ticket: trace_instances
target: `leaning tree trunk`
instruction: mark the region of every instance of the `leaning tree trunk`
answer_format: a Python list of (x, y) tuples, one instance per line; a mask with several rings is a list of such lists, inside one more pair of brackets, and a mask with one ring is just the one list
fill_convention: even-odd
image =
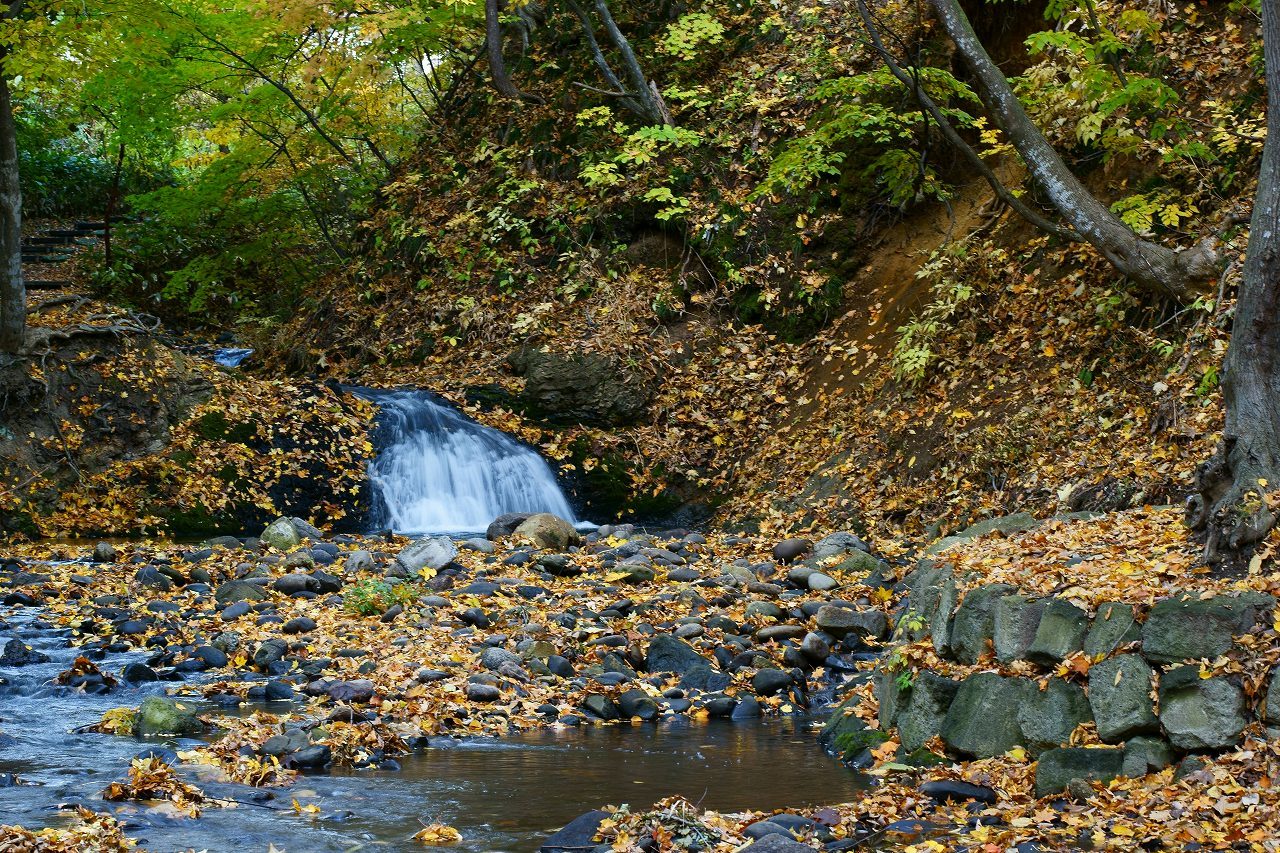
[[(0, 353), (16, 354), (23, 345), (26, 320), (25, 289), (22, 276), (21, 245), (21, 191), (19, 177), (16, 131), (7, 77), (0, 68)], [(6, 53), (0, 49), (0, 66)]]
[(1185, 303), (1208, 291), (1208, 282), (1218, 274), (1218, 258), (1212, 239), (1180, 252), (1140, 238), (1088, 190), (1070, 170), (1024, 110), (1007, 79), (984, 49), (957, 0), (928, 0), (974, 77), (975, 87), (984, 105), (1008, 137), (1054, 208), (1088, 242), (1098, 249), (1117, 270), (1149, 291), (1170, 295)]
[(1261, 0), (1266, 83), (1268, 97), (1267, 130), (1231, 338), (1222, 373), (1222, 387), (1226, 410), (1223, 438), (1212, 458), (1200, 466), (1196, 474), (1196, 493), (1188, 500), (1187, 523), (1205, 534), (1205, 556), (1209, 562), (1240, 560), (1277, 522), (1276, 510), (1269, 506), (1264, 496), (1280, 488), (1280, 0)]

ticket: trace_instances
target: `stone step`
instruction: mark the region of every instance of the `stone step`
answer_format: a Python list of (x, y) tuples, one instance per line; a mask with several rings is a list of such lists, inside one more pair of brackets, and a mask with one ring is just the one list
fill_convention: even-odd
[(81, 232), (71, 229), (51, 229), (43, 233), (46, 235), (44, 236), (67, 239), (71, 239), (80, 236)]
[(41, 279), (32, 279), (24, 281), (25, 287), (28, 291), (40, 291), (57, 290), (67, 288), (73, 284), (69, 281)]
[(70, 243), (73, 237), (64, 237), (43, 235), (28, 238), (24, 245), (35, 246), (64, 246)]
[(77, 221), (75, 224), (75, 230), (81, 233), (104, 232), (106, 227), (105, 222), (99, 221)]

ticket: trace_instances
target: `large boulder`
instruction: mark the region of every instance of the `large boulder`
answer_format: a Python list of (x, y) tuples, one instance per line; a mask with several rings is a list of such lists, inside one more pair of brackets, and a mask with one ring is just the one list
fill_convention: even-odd
[(986, 758), (1000, 755), (1025, 742), (1017, 719), (1019, 710), (1036, 686), (1027, 679), (1004, 677), (987, 671), (970, 677), (961, 684), (944, 720), (940, 734), (949, 747), (960, 753), (979, 758)]
[(1023, 512), (985, 520), (974, 524), (954, 534), (939, 539), (926, 548), (925, 555), (936, 554), (958, 544), (993, 533), (997, 533), (1007, 536), (1034, 528), (1038, 523), (1034, 517), (1027, 513)]
[(846, 531), (841, 531), (829, 535), (818, 542), (813, 548), (812, 555), (813, 559), (823, 559), (853, 551), (869, 552), (869, 548), (856, 534)]
[(1122, 774), (1124, 763), (1124, 750), (1117, 748), (1061, 748), (1050, 750), (1041, 755), (1037, 764), (1035, 780), (1035, 794), (1040, 797), (1064, 791), (1072, 781), (1083, 780), (1108, 782)]
[(561, 551), (581, 541), (579, 534), (569, 522), (551, 513), (538, 513), (530, 516), (512, 532), (515, 537), (527, 540), (539, 548)]
[(1027, 698), (1018, 710), (1018, 723), (1027, 745), (1036, 751), (1069, 743), (1071, 734), (1081, 724), (1092, 719), (1089, 702), (1082, 688), (1059, 678), (1049, 678), (1044, 688), (1029, 691)]
[(508, 359), (515, 372), (526, 380), (519, 399), (530, 413), (552, 423), (615, 426), (634, 422), (645, 413), (651, 397), (651, 389), (639, 376), (627, 370), (609, 356), (592, 353), (554, 353), (525, 348)]
[(699, 653), (686, 643), (673, 636), (662, 634), (652, 640), (648, 649), (646, 659), (646, 670), (651, 673), (671, 673), (684, 674), (698, 666), (707, 666), (707, 661)]
[(488, 525), (485, 536), (490, 541), (497, 541), (510, 537), (522, 523), (530, 517), (531, 513), (508, 513), (499, 516)]
[(950, 567), (927, 560), (922, 560), (904, 580), (909, 590), (909, 599), (908, 612), (916, 617), (916, 625), (905, 632), (905, 639), (917, 640), (929, 634), (930, 624), (938, 614), (941, 599), (948, 587), (954, 600), (954, 573)]
[(304, 536), (292, 518), (280, 517), (267, 526), (259, 536), (261, 542), (273, 548), (283, 551), (291, 551), (302, 543)]
[(956, 612), (950, 634), (950, 647), (955, 658), (963, 663), (974, 664), (985, 652), (993, 636), (995, 611), (998, 602), (1004, 597), (1017, 591), (1009, 584), (994, 583), (979, 587), (967, 593)]
[(134, 732), (139, 735), (187, 735), (200, 733), (205, 728), (191, 706), (166, 697), (154, 696), (143, 700), (136, 715)]
[(910, 691), (910, 697), (905, 706), (897, 715), (896, 724), (902, 746), (908, 751), (915, 751), (940, 732), (943, 722), (960, 686), (959, 682), (924, 670), (915, 680)]
[(1280, 725), (1280, 665), (1272, 669), (1263, 709), (1263, 719), (1268, 725), (1275, 726)]
[(1025, 655), (1027, 659), (1045, 666), (1053, 666), (1070, 655), (1081, 650), (1089, 622), (1087, 613), (1064, 599), (1050, 599), (1045, 604), (1035, 636)]
[(538, 849), (538, 853), (579, 853), (593, 849), (596, 845), (593, 840), (603, 820), (610, 816), (608, 812), (596, 810), (581, 815), (545, 840)]
[(1240, 687), (1223, 677), (1202, 679), (1197, 666), (1182, 666), (1167, 672), (1160, 678), (1160, 722), (1170, 742), (1179, 749), (1190, 751), (1209, 751), (1225, 749), (1238, 743), (1248, 722), (1245, 711), (1245, 697)]
[(1152, 732), (1159, 728), (1151, 695), (1153, 671), (1141, 656), (1134, 654), (1123, 654), (1095, 664), (1089, 671), (1088, 686), (1089, 700), (1100, 738), (1105, 742), (1114, 743), (1123, 742), (1136, 735)]
[(1122, 603), (1112, 602), (1101, 604), (1085, 639), (1083, 647), (1086, 654), (1092, 658), (1108, 655), (1122, 646), (1141, 638), (1141, 625), (1136, 621), (1133, 606)]
[(407, 578), (418, 574), (425, 569), (438, 570), (454, 560), (458, 554), (457, 546), (447, 537), (439, 536), (415, 541), (402, 549), (387, 569), (387, 574), (391, 576)]
[(1230, 649), (1235, 635), (1246, 633), (1256, 624), (1270, 617), (1275, 604), (1274, 598), (1265, 595), (1247, 593), (1203, 599), (1185, 595), (1159, 601), (1151, 610), (1142, 630), (1143, 653), (1150, 661), (1168, 663), (1219, 657)]
[(851, 735), (856, 735), (867, 730), (867, 726), (854, 712), (862, 700), (858, 695), (854, 694), (845, 699), (832, 713), (819, 734), (818, 740), (820, 744), (828, 749), (833, 749), (841, 739)]
[(218, 586), (214, 593), (215, 602), (219, 605), (228, 605), (240, 601), (259, 601), (267, 598), (268, 594), (264, 587), (246, 580), (231, 580)]
[(1022, 595), (1010, 595), (1002, 598), (996, 604), (993, 620), (993, 639), (996, 659), (1007, 664), (1023, 659), (1035, 639), (1045, 604), (1043, 600), (1034, 600)]

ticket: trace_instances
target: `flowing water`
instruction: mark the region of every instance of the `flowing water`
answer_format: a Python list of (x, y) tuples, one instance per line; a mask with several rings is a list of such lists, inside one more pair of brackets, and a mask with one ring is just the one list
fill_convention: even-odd
[(431, 393), (413, 390), (380, 390), (359, 388), (352, 391), (380, 406), (377, 431), (378, 455), (368, 468), (374, 499), (373, 523), (376, 529), (390, 529), (407, 535), (483, 531), (499, 514), (549, 512), (573, 522), (575, 516), (549, 465), (534, 450), (502, 432), (478, 424)]
[[(53, 658), (49, 663), (0, 671), (10, 684), (0, 687), (0, 729), (15, 740), (0, 746), (0, 772), (14, 772), (30, 784), (0, 789), (0, 823), (54, 826), (67, 819), (59, 807), (74, 803), (116, 812), (129, 826), (129, 833), (150, 851), (267, 851), (269, 843), (288, 853), (325, 853), (360, 849), (415, 850), (410, 838), (424, 823), (442, 822), (461, 830), (460, 851), (534, 851), (545, 836), (583, 812), (608, 803), (643, 807), (675, 793), (719, 810), (788, 808), (844, 801), (856, 796), (860, 778), (817, 749), (810, 723), (800, 720), (687, 722), (537, 731), (502, 740), (440, 741), (444, 746), (403, 757), (401, 771), (344, 771), (300, 778), (293, 788), (276, 791), (272, 799), (255, 802), (262, 791), (198, 780), (209, 794), (241, 802), (231, 808), (207, 808), (200, 819), (175, 818), (164, 809), (101, 802), (99, 794), (109, 782), (124, 778), (131, 758), (148, 747), (183, 746), (194, 742), (70, 733), (75, 727), (94, 722), (109, 708), (135, 704), (162, 687), (120, 688), (106, 696), (87, 696), (47, 683), (75, 659), (66, 632), (43, 627), (30, 615), (18, 615), (0, 633), (0, 643), (14, 635)], [(314, 818), (292, 812), (294, 798), (319, 806), (322, 815)], [(130, 655), (114, 655), (99, 663), (103, 671), (117, 674)], [(272, 703), (271, 711), (287, 710), (287, 704)]]

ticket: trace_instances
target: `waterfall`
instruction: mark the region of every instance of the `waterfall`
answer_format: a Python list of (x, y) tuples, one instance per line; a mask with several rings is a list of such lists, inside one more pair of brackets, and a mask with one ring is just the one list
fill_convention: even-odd
[(454, 408), (428, 392), (409, 390), (381, 390), (360, 388), (350, 390), (380, 407), (376, 442), (380, 451), (368, 467), (373, 496), (373, 524), (406, 534), (482, 532), (494, 518), (505, 513), (549, 512), (574, 522), (573, 512), (549, 465), (534, 450), (503, 433), (470, 420)]

